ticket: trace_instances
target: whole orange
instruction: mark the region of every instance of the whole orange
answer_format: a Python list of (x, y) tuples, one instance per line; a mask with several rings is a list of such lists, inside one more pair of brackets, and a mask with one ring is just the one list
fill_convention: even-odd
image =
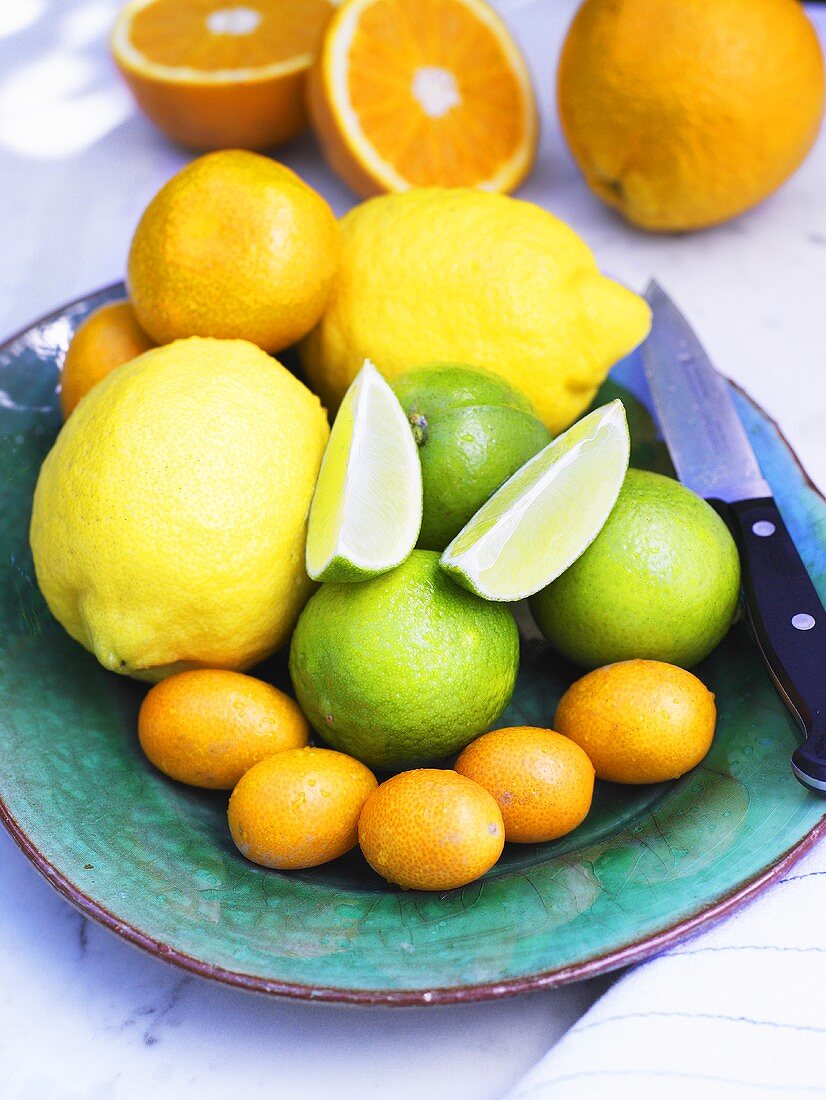
[(716, 721), (714, 696), (697, 677), (682, 668), (658, 661), (637, 659), (611, 664), (594, 670), (575, 682), (561, 698), (554, 719), (554, 728), (580, 745), (592, 762), (598, 778), (619, 783), (638, 784), (661, 782), (679, 777), (701, 761), (711, 747)]
[(309, 738), (309, 726), (296, 702), (286, 694), (258, 679), (237, 672), (213, 669), (198, 669), (178, 673), (155, 685), (147, 694), (139, 711), (138, 734), (142, 749), (155, 766), (175, 780), (206, 788), (231, 789), (248, 769), (271, 754), (307, 745)]
[(222, 150), (196, 159), (170, 179), (152, 199), (140, 220), (132, 240), (126, 269), (129, 291), (139, 323), (159, 344), (190, 336), (245, 339), (272, 353), (297, 341), (315, 325), (324, 310), (338, 262), (340, 245), (338, 223), (326, 201), (287, 167), (258, 154), (240, 150)]
[(249, 860), (264, 866), (284, 870), (312, 867), (334, 860), (357, 845), (359, 813), (377, 784), (371, 770), (352, 757), (327, 749), (305, 747), (278, 753), (263, 760), (246, 772), (231, 795), (228, 811), (229, 828), (236, 846)]
[(384, 879), (405, 889), (448, 890), (465, 885), (486, 873), (497, 862), (504, 844), (504, 825), (501, 813), (493, 797), (479, 785), (452, 770), (418, 769), (400, 773), (382, 783), (366, 802), (359, 821), (359, 842), (366, 860)]
[(482, 786), (495, 798), (503, 817), (506, 841), (521, 843), (544, 843), (569, 833), (584, 820), (591, 806), (594, 786), (594, 767), (585, 752), (573, 741), (549, 729), (522, 726), (498, 729), (482, 735), (465, 748), (455, 763), (456, 771)]
[(61, 378), (60, 401), (63, 418), (67, 419), (81, 399), (93, 386), (117, 367), (155, 346), (153, 341), (140, 327), (131, 304), (124, 299), (105, 304), (93, 312), (78, 326), (66, 352)]
[(824, 109), (824, 58), (815, 32), (798, 0), (585, 0), (573, 21), (564, 44), (558, 70), (558, 106), (565, 138), (592, 191), (636, 225), (653, 230), (691, 230), (723, 222), (758, 204), (780, 186), (802, 162), (815, 141)]

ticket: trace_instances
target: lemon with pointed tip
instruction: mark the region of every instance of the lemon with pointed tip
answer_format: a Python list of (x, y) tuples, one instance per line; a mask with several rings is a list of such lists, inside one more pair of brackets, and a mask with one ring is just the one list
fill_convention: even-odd
[(421, 188), (374, 198), (349, 211), (340, 221), (342, 252), (324, 315), (300, 347), (309, 384), (331, 410), (336, 408), (366, 356), (374, 360), (390, 383), (406, 370), (430, 362), (460, 362), (490, 370), (504, 378), (529, 399), (552, 435), (561, 431), (586, 409), (611, 366), (645, 339), (650, 326), (650, 309), (641, 297), (600, 273), (595, 257), (575, 231), (538, 205), (507, 196), (459, 188)]

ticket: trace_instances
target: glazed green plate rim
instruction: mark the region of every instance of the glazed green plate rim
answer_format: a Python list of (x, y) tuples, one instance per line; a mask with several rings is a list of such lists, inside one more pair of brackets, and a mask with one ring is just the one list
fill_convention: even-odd
[[(247, 990), (289, 998), (364, 1005), (416, 1005), (462, 1003), (492, 999), (574, 982), (641, 961), (728, 915), (778, 879), (826, 833), (826, 811), (814, 825), (777, 858), (699, 910), (638, 939), (629, 939), (615, 948), (572, 964), (501, 980), (439, 987), (392, 989), (344, 988), (340, 986), (285, 981), (226, 968), (199, 958), (157, 938), (123, 918), (82, 889), (72, 878), (57, 868), (27, 834), (4, 799), (0, 795), (0, 820), (27, 858), (49, 883), (81, 912), (139, 948), (195, 974)], [(32, 331), (64, 319), (70, 310), (82, 308), (94, 300), (98, 304), (124, 293), (123, 284), (117, 283), (83, 296), (43, 316), (0, 346), (0, 356), (8, 354), (14, 345)], [(790, 454), (804, 483), (823, 501), (823, 497), (800, 464), (778, 426), (759, 406), (740, 391)]]
[(826, 816), (783, 856), (750, 881), (706, 909), (657, 933), (581, 963), (540, 972), (532, 976), (466, 986), (413, 990), (360, 990), (278, 981), (227, 969), (202, 961), (148, 935), (99, 904), (55, 868), (18, 825), (0, 797), (0, 821), (29, 860), (49, 884), (84, 914), (139, 948), (198, 976), (254, 992), (292, 999), (366, 1006), (404, 1007), (486, 1001), (570, 984), (641, 962), (719, 921), (746, 904), (771, 884), (777, 881), (826, 834)]

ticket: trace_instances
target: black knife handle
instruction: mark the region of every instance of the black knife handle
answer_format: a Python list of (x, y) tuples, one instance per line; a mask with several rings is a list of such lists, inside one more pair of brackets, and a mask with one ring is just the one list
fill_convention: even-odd
[(740, 545), (746, 603), (756, 639), (774, 683), (797, 717), (807, 736), (805, 742), (794, 752), (792, 766), (797, 778), (809, 788), (826, 796), (826, 612), (772, 497), (736, 502), (729, 509)]

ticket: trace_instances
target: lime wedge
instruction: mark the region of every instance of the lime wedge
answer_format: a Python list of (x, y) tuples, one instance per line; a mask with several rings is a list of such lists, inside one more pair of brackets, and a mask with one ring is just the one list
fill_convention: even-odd
[(306, 569), (312, 580), (341, 582), (362, 580), (394, 568), (406, 559), (416, 543), (422, 520), (422, 478), (417, 446), (407, 416), (392, 390), (369, 360), (367, 359), (345, 395), (334, 422), (322, 461), (310, 510), (306, 551)]
[(439, 563), (456, 581), (487, 600), (516, 601), (543, 589), (573, 563), (597, 536), (615, 504), (628, 467), (630, 444), (624, 407), (618, 399), (589, 413), (529, 460), (506, 481), (473, 516), (443, 552)]

